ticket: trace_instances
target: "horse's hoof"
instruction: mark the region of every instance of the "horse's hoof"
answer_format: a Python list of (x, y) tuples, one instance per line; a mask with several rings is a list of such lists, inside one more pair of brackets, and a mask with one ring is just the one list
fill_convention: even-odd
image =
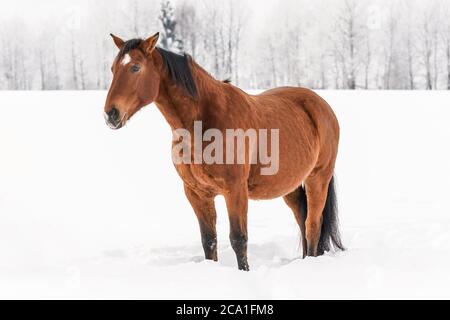
[(312, 247), (310, 247), (308, 246), (307, 252), (307, 256), (310, 257), (317, 257), (317, 250)]
[(244, 271), (250, 271), (248, 263), (241, 263), (243, 264), (239, 264), (238, 269)]
[(215, 253), (213, 253), (205, 255), (205, 260), (210, 260), (216, 262), (218, 261), (218, 256), (216, 251)]

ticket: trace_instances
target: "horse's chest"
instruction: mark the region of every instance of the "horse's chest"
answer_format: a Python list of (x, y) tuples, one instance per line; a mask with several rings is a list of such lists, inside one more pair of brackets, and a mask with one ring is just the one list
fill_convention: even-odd
[(179, 175), (185, 184), (191, 188), (195, 190), (200, 190), (204, 192), (212, 193), (216, 193), (216, 194), (220, 192), (220, 187), (217, 182), (208, 171), (205, 165), (190, 164), (176, 164), (175, 167)]

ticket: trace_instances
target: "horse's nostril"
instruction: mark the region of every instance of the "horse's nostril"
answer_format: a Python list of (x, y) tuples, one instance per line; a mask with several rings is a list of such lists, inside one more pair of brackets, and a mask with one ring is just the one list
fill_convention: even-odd
[(115, 121), (119, 119), (119, 112), (115, 106), (113, 106), (107, 113), (109, 119), (113, 121)]

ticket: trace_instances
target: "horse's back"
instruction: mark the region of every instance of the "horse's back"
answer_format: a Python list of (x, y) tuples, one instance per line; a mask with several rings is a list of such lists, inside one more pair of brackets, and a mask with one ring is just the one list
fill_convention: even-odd
[(271, 108), (273, 112), (277, 112), (283, 104), (291, 104), (295, 106), (293, 112), (295, 113), (296, 109), (300, 109), (307, 114), (315, 128), (318, 130), (318, 134), (325, 140), (332, 138), (338, 142), (339, 136), (339, 125), (336, 117), (330, 105), (319, 95), (315, 92), (309, 89), (300, 87), (280, 87), (265, 91), (259, 94), (254, 96), (256, 100), (264, 106)]

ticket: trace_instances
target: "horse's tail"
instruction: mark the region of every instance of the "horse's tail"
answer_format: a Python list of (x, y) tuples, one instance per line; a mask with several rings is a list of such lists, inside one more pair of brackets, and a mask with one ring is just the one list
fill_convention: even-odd
[[(323, 211), (322, 220), (321, 234), (318, 246), (318, 255), (322, 255), (325, 251), (330, 251), (332, 245), (335, 250), (345, 250), (340, 237), (338, 215), (337, 199), (336, 194), (334, 177), (332, 177), (328, 187), (328, 191), (325, 206)], [(305, 220), (307, 216), (307, 199), (304, 187), (300, 187), (300, 210)]]

